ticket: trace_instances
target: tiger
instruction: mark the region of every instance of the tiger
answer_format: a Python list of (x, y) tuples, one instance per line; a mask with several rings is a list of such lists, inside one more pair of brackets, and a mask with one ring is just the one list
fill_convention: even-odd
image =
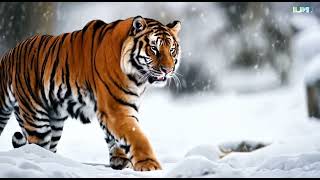
[(57, 146), (62, 134), (64, 123), (68, 118), (80, 120), (84, 124), (90, 123), (93, 118), (97, 119), (105, 135), (105, 140), (108, 146), (110, 167), (119, 170), (126, 168), (131, 168), (135, 171), (144, 171), (163, 170), (150, 141), (139, 125), (139, 108), (142, 96), (148, 87), (164, 87), (171, 78), (175, 76), (178, 67), (180, 63), (181, 53), (179, 34), (181, 27), (181, 21), (175, 20), (165, 25), (156, 20), (138, 15), (108, 23), (99, 19), (91, 20), (80, 30), (54, 35), (37, 34), (27, 38), (5, 53), (0, 61), (0, 135), (13, 112), (22, 132), (14, 132), (12, 139), (12, 144), (15, 149), (27, 144), (36, 144), (56, 154)]

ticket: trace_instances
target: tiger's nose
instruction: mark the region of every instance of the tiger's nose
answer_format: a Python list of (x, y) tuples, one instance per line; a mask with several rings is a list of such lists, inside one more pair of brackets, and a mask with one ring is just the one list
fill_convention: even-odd
[(173, 70), (173, 68), (168, 68), (161, 66), (160, 69), (163, 73), (168, 74), (172, 72)]

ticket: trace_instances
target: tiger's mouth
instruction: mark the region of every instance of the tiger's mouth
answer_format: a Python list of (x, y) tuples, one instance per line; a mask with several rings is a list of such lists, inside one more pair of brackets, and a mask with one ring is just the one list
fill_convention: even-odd
[(155, 82), (162, 82), (167, 80), (167, 77), (165, 76), (149, 76), (148, 80), (150, 84), (151, 84)]

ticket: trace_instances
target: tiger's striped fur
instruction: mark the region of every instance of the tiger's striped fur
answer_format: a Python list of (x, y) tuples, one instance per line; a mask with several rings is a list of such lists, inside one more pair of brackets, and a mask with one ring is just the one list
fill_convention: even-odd
[(12, 140), (14, 147), (19, 147), (27, 143), (34, 143), (55, 153), (63, 130), (64, 121), (69, 117), (80, 119), (84, 123), (90, 123), (92, 117), (97, 117), (101, 127), (105, 134), (105, 139), (108, 144), (110, 155), (110, 165), (116, 169), (121, 169), (132, 165), (134, 169), (140, 171), (161, 169), (161, 166), (150, 143), (138, 123), (138, 111), (141, 97), (149, 84), (158, 84), (162, 85), (173, 76), (180, 61), (180, 49), (178, 35), (180, 28), (180, 22), (176, 21), (165, 26), (156, 20), (138, 17), (119, 20), (108, 24), (100, 20), (94, 20), (86, 24), (84, 28), (80, 30), (55, 36), (49, 35), (36, 35), (27, 39), (19, 44), (4, 55), (0, 62), (0, 135), (13, 111), (23, 133), (15, 133)]

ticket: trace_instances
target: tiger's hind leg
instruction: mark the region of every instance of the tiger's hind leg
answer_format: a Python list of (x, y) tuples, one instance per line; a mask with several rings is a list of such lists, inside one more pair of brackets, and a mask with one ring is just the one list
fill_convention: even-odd
[(65, 117), (60, 119), (55, 119), (50, 123), (51, 127), (52, 135), (51, 137), (50, 150), (51, 151), (55, 153), (56, 153), (57, 149), (57, 146), (62, 134), (64, 123), (64, 121), (69, 117)]
[(130, 160), (127, 155), (129, 148), (121, 145), (120, 144), (109, 132), (108, 130), (104, 130), (106, 129), (104, 125), (100, 124), (100, 125), (106, 134), (105, 135), (105, 140), (108, 146), (109, 152), (109, 159), (111, 168), (119, 170), (126, 168), (132, 168), (132, 164)]
[(5, 127), (11, 115), (12, 110), (7, 110), (3, 108), (0, 107), (0, 136)]
[[(37, 114), (27, 113), (18, 108), (15, 108), (15, 114), (24, 136), (29, 144), (36, 144), (48, 150), (50, 150), (50, 146), (52, 133), (50, 123), (49, 117), (43, 114), (39, 115)], [(18, 138), (21, 136), (17, 134)]]
[(12, 95), (12, 93), (8, 90), (1, 89), (1, 86), (0, 89), (0, 136), (8, 121), (9, 120), (13, 110), (13, 107), (16, 102), (16, 101)]

